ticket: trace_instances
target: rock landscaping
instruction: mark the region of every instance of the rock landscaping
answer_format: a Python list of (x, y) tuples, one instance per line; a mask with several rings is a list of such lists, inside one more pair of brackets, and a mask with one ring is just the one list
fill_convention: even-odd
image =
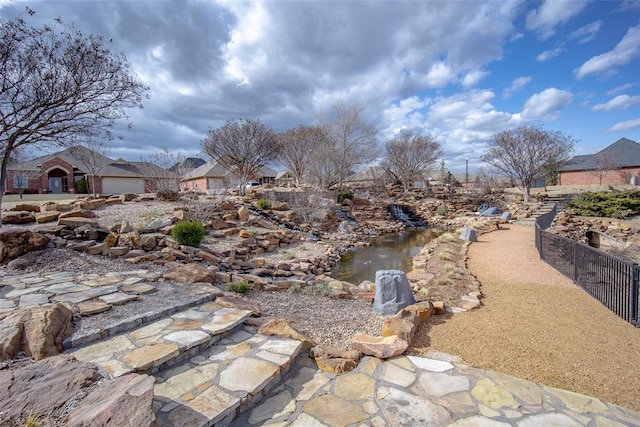
[[(273, 197), (268, 210), (258, 208), (256, 202), (264, 193), (246, 197), (165, 204), (147, 196), (126, 195), (103, 199), (82, 199), (68, 204), (20, 205), (2, 215), (5, 227), (0, 234), (0, 257), (6, 265), (0, 284), (0, 375), (22, 379), (22, 369), (52, 371), (47, 361), (65, 371), (75, 364), (89, 376), (71, 394), (75, 397), (44, 407), (18, 401), (0, 411), (0, 421), (20, 425), (34, 412), (45, 425), (116, 425), (127, 420), (137, 425), (259, 425), (267, 420), (305, 425), (319, 421), (331, 426), (358, 423), (384, 425), (432, 420), (434, 425), (527, 419), (538, 423), (556, 416), (540, 403), (527, 402), (521, 391), (535, 386), (502, 382), (489, 374), (470, 374), (472, 368), (413, 356), (424, 353), (413, 338), (434, 317), (481, 307), (480, 284), (466, 269), (466, 249), (475, 239), (467, 238), (497, 229), (508, 220), (500, 217), (481, 218), (474, 214), (476, 200), (448, 204), (450, 215), (442, 218), (435, 212), (445, 199), (404, 201), (431, 223), (465, 228), (466, 234), (446, 233), (414, 257), (412, 270), (395, 277), (354, 284), (334, 279), (330, 272), (345, 250), (365, 243), (370, 236), (403, 229), (404, 225), (393, 220), (385, 204), (362, 199), (317, 202), (323, 212), (322, 221), (314, 221)], [(198, 247), (180, 245), (171, 235), (176, 223), (187, 220), (199, 221), (207, 232)], [(622, 410), (600, 402), (584, 419), (618, 420)], [(569, 397), (537, 386), (537, 393), (558, 405), (567, 405)], [(530, 210), (513, 204), (513, 219), (529, 217)], [(505, 399), (490, 405), (484, 393), (495, 393), (496, 386)], [(413, 402), (400, 413), (392, 408), (400, 401)], [(52, 252), (67, 259), (48, 263)], [(305, 352), (313, 358), (313, 364), (300, 357)], [(570, 414), (561, 420), (584, 421)], [(32, 385), (37, 390), (51, 385)], [(624, 413), (629, 420), (638, 414)]]

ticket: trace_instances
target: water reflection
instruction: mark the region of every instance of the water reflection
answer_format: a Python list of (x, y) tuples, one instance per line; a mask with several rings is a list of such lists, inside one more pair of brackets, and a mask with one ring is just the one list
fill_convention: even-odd
[(370, 246), (358, 248), (345, 254), (333, 270), (334, 277), (357, 285), (365, 280), (375, 281), (376, 270), (395, 269), (407, 272), (411, 270), (413, 257), (418, 254), (424, 245), (441, 234), (442, 230), (430, 229), (423, 229), (383, 235), (373, 239)]

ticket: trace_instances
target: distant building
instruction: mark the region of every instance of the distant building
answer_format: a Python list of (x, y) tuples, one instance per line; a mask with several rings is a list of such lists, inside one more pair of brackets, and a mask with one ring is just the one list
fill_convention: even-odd
[[(183, 175), (180, 181), (180, 190), (184, 192), (217, 193), (229, 189), (233, 189), (242, 184), (233, 170), (225, 167), (216, 160), (212, 160)], [(274, 184), (277, 175), (276, 171), (264, 165), (250, 180), (254, 180), (262, 184)]]
[[(95, 180), (96, 194), (106, 195), (128, 193), (142, 193), (156, 191), (156, 185), (158, 180), (171, 175), (169, 171), (147, 162), (130, 162), (121, 158), (114, 160), (82, 146), (76, 146), (62, 151), (8, 166), (5, 188), (5, 193), (75, 193), (75, 183), (85, 178), (89, 186), (89, 193), (93, 192), (92, 185)], [(95, 179), (90, 175), (95, 171)]]
[(390, 180), (388, 174), (381, 166), (371, 166), (370, 167), (366, 167), (360, 171), (351, 175), (344, 179), (344, 184), (351, 187), (365, 187), (377, 184), (387, 184)]
[(205, 164), (207, 162), (201, 158), (192, 157), (188, 157), (181, 161), (182, 162), (177, 163), (169, 169), (175, 172), (183, 174), (189, 171), (191, 171)]
[(595, 154), (574, 156), (570, 161), (558, 168), (558, 185), (616, 185), (629, 184), (632, 177), (640, 175), (640, 144), (626, 138), (622, 138)]

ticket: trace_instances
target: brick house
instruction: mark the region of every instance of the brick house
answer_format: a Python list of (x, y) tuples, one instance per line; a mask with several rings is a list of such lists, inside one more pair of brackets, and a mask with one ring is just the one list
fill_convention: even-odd
[(626, 138), (622, 138), (595, 154), (576, 156), (564, 165), (558, 168), (558, 185), (616, 185), (629, 184), (632, 177), (640, 175), (640, 144)]
[[(76, 146), (59, 152), (43, 156), (24, 162), (14, 164), (8, 167), (5, 185), (5, 192), (9, 194), (21, 192), (28, 193), (76, 193), (75, 184), (85, 178), (90, 188), (95, 180), (95, 191), (98, 194), (142, 193), (155, 191), (157, 181), (172, 175), (169, 171), (147, 162), (130, 162), (121, 158), (114, 160), (81, 146)], [(95, 171), (95, 179), (91, 175)]]
[[(235, 173), (230, 169), (225, 167), (216, 160), (211, 160), (203, 165), (183, 175), (180, 184), (180, 190), (184, 192), (209, 193), (214, 193), (221, 192), (227, 189), (234, 189), (241, 184), (239, 179)], [(276, 171), (264, 165), (251, 179), (263, 184), (273, 184), (277, 175)]]

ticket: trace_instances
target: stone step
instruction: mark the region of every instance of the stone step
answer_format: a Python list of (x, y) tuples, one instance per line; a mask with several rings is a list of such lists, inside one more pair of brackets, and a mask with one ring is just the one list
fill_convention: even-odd
[(263, 396), (277, 386), (293, 364), (302, 349), (301, 341), (256, 335), (256, 328), (245, 325), (220, 341), (213, 347), (201, 352), (180, 364), (154, 374), (156, 381), (154, 389), (154, 404), (158, 425), (165, 426), (227, 426), (240, 414), (259, 402)]
[(102, 341), (69, 351), (79, 360), (93, 362), (115, 377), (133, 372), (151, 374), (189, 358), (210, 347), (231, 332), (239, 328), (245, 319), (251, 315), (251, 311), (224, 308), (213, 302), (210, 302), (176, 313), (147, 325)]

